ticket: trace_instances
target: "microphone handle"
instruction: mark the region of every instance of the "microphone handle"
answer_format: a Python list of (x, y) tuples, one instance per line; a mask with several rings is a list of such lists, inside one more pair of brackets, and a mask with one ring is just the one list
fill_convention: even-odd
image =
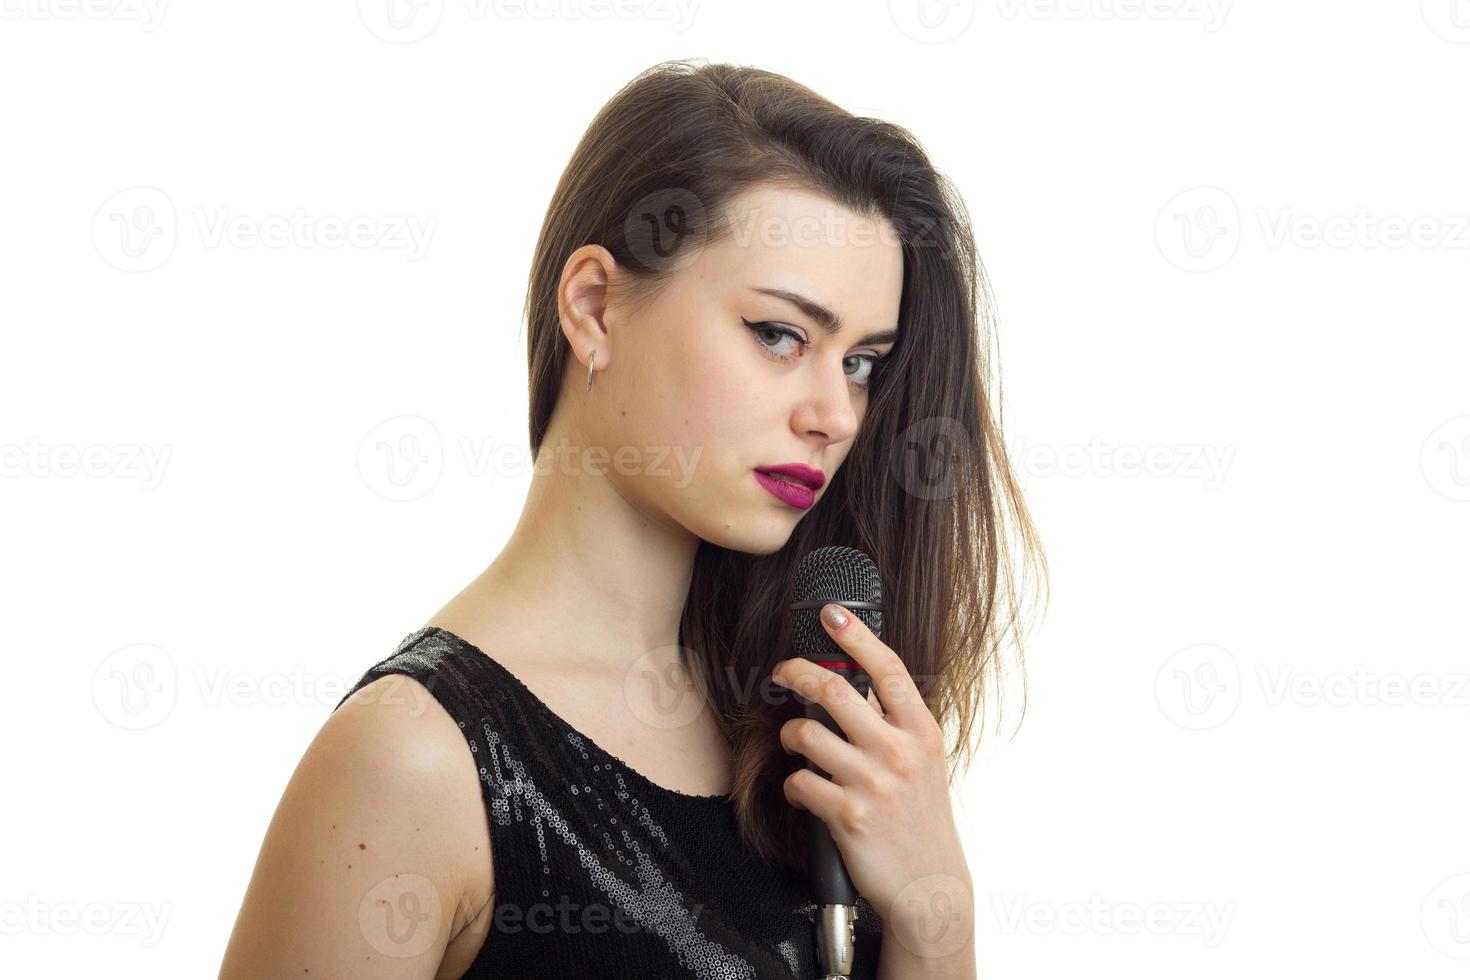
[[(803, 812), (808, 844), (809, 868), (808, 876), (812, 898), (817, 905), (855, 905), (858, 895), (849, 877), (840, 852), (826, 824), (808, 809)], [(820, 703), (812, 701), (797, 693), (798, 699), (802, 702), (805, 717), (816, 719), (840, 738), (847, 740), (845, 732)], [(862, 669), (828, 666), (831, 670), (845, 677), (865, 700), (868, 696), (870, 679)], [(803, 766), (828, 779), (830, 774), (806, 758)]]

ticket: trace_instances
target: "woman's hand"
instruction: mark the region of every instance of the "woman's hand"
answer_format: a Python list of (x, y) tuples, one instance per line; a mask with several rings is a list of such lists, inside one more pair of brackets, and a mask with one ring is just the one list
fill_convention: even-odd
[[(800, 754), (831, 775), (830, 779), (803, 767), (790, 774), (783, 788), (789, 802), (816, 815), (827, 825), (854, 886), (909, 946), (909, 937), (933, 936), (937, 927), (948, 923), (951, 943), (956, 928), (968, 934), (973, 921), (973, 889), (952, 812), (943, 733), (899, 656), (873, 634), (860, 619), (834, 602), (822, 609), (822, 623), (837, 644), (865, 669), (872, 684), (866, 701), (842, 675), (799, 657), (779, 663), (772, 675), (774, 681), (822, 705), (847, 735), (847, 742), (813, 718), (789, 719), (779, 732), (787, 753)], [(846, 623), (835, 625), (828, 616), (841, 611)]]

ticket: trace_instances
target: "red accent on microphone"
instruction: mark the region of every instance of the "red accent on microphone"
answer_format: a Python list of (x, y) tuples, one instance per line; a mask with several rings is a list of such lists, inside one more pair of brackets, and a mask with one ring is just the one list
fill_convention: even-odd
[(810, 661), (816, 664), (831, 669), (839, 669), (837, 668), (863, 670), (862, 665), (856, 662), (847, 660), (841, 661)]

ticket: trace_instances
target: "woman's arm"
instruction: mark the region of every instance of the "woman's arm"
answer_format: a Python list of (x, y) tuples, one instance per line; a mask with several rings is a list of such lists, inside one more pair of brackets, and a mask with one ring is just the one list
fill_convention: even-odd
[(475, 764), (459, 727), (426, 689), (410, 677), (393, 673), (364, 686), (326, 720), (293, 773), (267, 832), (221, 967), (220, 980), (258, 980), (269, 977), (318, 978), (432, 978), (462, 974), (469, 961), (441, 965), (450, 941), (488, 902), (489, 839)]
[(907, 910), (895, 910), (885, 922), (876, 980), (976, 980), (977, 960), (974, 932), (974, 909), (969, 897), (973, 890), (967, 879), (934, 874), (932, 883), (921, 880), (902, 904)]

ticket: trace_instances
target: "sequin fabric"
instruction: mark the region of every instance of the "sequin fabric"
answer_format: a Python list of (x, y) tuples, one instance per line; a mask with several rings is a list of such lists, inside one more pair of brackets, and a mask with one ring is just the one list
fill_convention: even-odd
[[(491, 840), (495, 895), (490, 929), (465, 978), (516, 978), (696, 978), (700, 980), (804, 980), (817, 976), (813, 907), (803, 877), (758, 859), (742, 845), (729, 797), (687, 795), (657, 785), (602, 748), (555, 713), (514, 674), (475, 645), (440, 627), (425, 627), (407, 635), (392, 654), (367, 670), (344, 698), (387, 673), (408, 674), (425, 687), (461, 728), (477, 767)], [(866, 900), (858, 900), (855, 978), (875, 978), (882, 922)]]

